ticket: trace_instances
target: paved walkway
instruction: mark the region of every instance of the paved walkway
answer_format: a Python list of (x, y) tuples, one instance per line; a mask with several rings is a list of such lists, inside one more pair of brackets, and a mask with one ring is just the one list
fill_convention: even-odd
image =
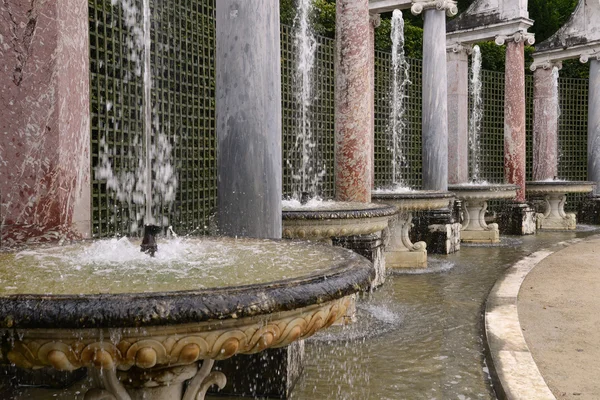
[(550, 399), (600, 400), (600, 237), (595, 236), (585, 241), (571, 243), (565, 248), (536, 252), (510, 268), (506, 276), (498, 281), (491, 293), (486, 306), (486, 335), (498, 382), (506, 398), (527, 400)]
[(557, 398), (586, 400), (600, 399), (600, 240), (598, 238), (570, 246), (549, 256), (536, 266), (525, 279), (520, 290), (517, 304), (519, 317), (525, 338), (534, 359), (547, 384)]

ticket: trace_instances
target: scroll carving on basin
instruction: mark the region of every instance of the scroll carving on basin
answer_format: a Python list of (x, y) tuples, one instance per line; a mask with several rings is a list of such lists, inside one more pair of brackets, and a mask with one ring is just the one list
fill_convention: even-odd
[(566, 193), (588, 193), (593, 191), (595, 186), (595, 182), (577, 181), (565, 181), (553, 179), (553, 180), (527, 182), (526, 187), (526, 192), (529, 197), (539, 197), (543, 198), (544, 204), (543, 212), (537, 214), (537, 228), (549, 230), (572, 230), (576, 229), (576, 215), (573, 213), (566, 213), (564, 208), (566, 203)]
[(498, 243), (500, 239), (498, 225), (495, 223), (487, 224), (485, 220), (485, 216), (487, 209), (487, 203), (489, 200), (502, 199), (510, 199), (515, 197), (518, 186), (509, 184), (467, 183), (469, 184), (451, 185), (448, 188), (455, 193), (457, 198), (462, 202), (462, 211), (463, 221), (461, 229), (461, 240), (465, 242), (480, 243)]
[(389, 232), (389, 242), (386, 247), (386, 265), (390, 268), (427, 268), (427, 246), (425, 242), (412, 243), (409, 236), (412, 225), (413, 212), (418, 211), (447, 208), (454, 195), (450, 192), (436, 191), (424, 191), (412, 190), (408, 191), (376, 190), (372, 196), (375, 201), (393, 206), (398, 209), (398, 216), (390, 221)]
[[(95, 385), (86, 395), (86, 399), (114, 398), (119, 399), (141, 398), (202, 399), (210, 384), (225, 385), (226, 378), (221, 372), (210, 372), (214, 361), (240, 354), (251, 354), (301, 340), (330, 325), (345, 314), (350, 302), (349, 296), (368, 287), (374, 271), (367, 260), (346, 249), (305, 242), (250, 239), (205, 238), (166, 245), (152, 258), (126, 239), (17, 251), (0, 255), (1, 279), (10, 279), (0, 293), (0, 324), (5, 344), (1, 360), (28, 369), (51, 367), (64, 372), (88, 366)], [(99, 243), (118, 243), (121, 247), (113, 249), (127, 260), (119, 263), (109, 259), (102, 262), (94, 255), (97, 251), (107, 253), (106, 248), (98, 249)], [(51, 278), (34, 283), (39, 273)]]

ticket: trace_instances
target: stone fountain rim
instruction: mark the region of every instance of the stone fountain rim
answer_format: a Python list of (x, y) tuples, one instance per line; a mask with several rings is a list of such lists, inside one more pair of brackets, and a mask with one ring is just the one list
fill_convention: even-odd
[(558, 180), (554, 181), (526, 181), (526, 191), (533, 190), (540, 190), (530, 187), (533, 186), (547, 187), (556, 186), (568, 187), (571, 186), (591, 186), (590, 192), (594, 188), (592, 187), (596, 186), (596, 182), (590, 181), (567, 181)]
[(73, 295), (13, 294), (0, 296), (0, 329), (39, 329), (57, 327), (61, 329), (123, 328), (161, 326), (243, 318), (288, 311), (319, 304), (323, 304), (368, 289), (374, 273), (371, 263), (362, 256), (342, 248), (314, 244), (348, 256), (330, 269), (300, 277), (280, 280), (267, 283), (181, 291), (145, 293), (126, 293)]
[(457, 184), (449, 185), (448, 189), (453, 192), (479, 191), (505, 191), (518, 190), (520, 186), (512, 184), (499, 184), (492, 183), (488, 184), (466, 185)]
[(432, 199), (447, 199), (454, 198), (455, 194), (450, 191), (424, 190), (416, 190), (414, 191), (410, 191), (394, 193), (373, 193), (372, 198), (379, 200), (409, 200)]
[[(373, 203), (366, 203), (364, 204), (370, 208), (351, 210), (320, 210), (312, 209), (302, 210), (298, 209), (294, 210), (284, 210), (282, 213), (282, 218), (284, 221), (289, 220), (333, 220), (356, 219), (388, 217), (397, 213), (397, 209), (392, 206)], [(348, 202), (339, 202), (343, 204)]]

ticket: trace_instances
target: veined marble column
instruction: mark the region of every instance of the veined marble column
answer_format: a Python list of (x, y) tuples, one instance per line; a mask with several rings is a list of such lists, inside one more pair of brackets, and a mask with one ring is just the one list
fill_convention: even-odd
[(218, 156), (218, 221), (220, 232), (226, 235), (265, 238), (281, 238), (282, 228), (281, 93), (279, 0), (218, 0), (216, 5), (216, 93)]
[(372, 161), (371, 117), (372, 106), (370, 102), (369, 41), (370, 27), (368, 5), (368, 0), (338, 0), (336, 4), (336, 47), (335, 70), (335, 169), (336, 199), (340, 201), (354, 201), (367, 203), (371, 201)]
[(466, 49), (462, 47), (455, 49), (451, 49), (447, 52), (448, 84), (448, 182), (451, 184), (458, 184), (468, 182), (469, 178), (468, 163), (469, 144), (468, 141), (468, 82), (469, 78), (468, 61), (468, 54)]
[(371, 15), (370, 16), (369, 48), (369, 72), (370, 104), (371, 108), (370, 125), (371, 130), (370, 134), (371, 142), (371, 155), (372, 159), (371, 174), (371, 188), (375, 189), (375, 164), (374, 166), (375, 158), (374, 150), (375, 144), (375, 124), (374, 120), (375, 114), (375, 50), (375, 29), (381, 24), (381, 19), (379, 14)]
[(422, 138), (422, 154), (423, 190), (437, 190), (446, 191), (448, 184), (448, 121), (447, 104), (448, 98), (446, 54), (446, 18), (444, 10), (428, 9), (424, 11), (423, 58)]
[(533, 181), (552, 179), (558, 175), (558, 89), (555, 83), (555, 77), (554, 68), (538, 68), (534, 71), (533, 136)]
[(600, 59), (591, 59), (590, 64), (588, 106), (588, 179), (598, 183), (593, 194), (600, 197)]
[(504, 154), (504, 169), (506, 182), (520, 187), (517, 191), (516, 202), (525, 202), (525, 80), (524, 57), (524, 41), (508, 40), (506, 44), (505, 79)]
[(4, 42), (0, 55), (0, 204), (1, 245), (57, 240), (66, 237), (89, 237), (91, 233), (90, 168), (89, 56), (88, 10), (86, 3), (76, 0), (57, 0), (46, 2), (6, 2), (0, 9), (0, 41)]

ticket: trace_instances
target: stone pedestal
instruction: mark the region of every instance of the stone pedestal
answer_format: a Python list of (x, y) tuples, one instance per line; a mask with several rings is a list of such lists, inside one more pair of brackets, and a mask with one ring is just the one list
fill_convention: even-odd
[(498, 225), (495, 223), (487, 224), (485, 220), (485, 214), (487, 210), (487, 201), (483, 199), (470, 199), (462, 202), (463, 212), (463, 221), (461, 231), (461, 241), (469, 243), (498, 243), (500, 240)]
[(448, 85), (448, 181), (451, 184), (457, 184), (464, 183), (469, 181), (468, 163), (468, 152), (469, 148), (468, 139), (468, 54), (465, 48), (447, 51)]
[(423, 44), (423, 63), (422, 134), (423, 190), (433, 190), (446, 191), (448, 184), (448, 121), (447, 104), (448, 98), (446, 54), (446, 16), (444, 10), (432, 9), (423, 10), (424, 23)]
[(553, 68), (537, 68), (534, 73), (534, 93), (533, 154), (533, 181), (540, 181), (555, 178), (558, 174), (558, 93), (557, 87), (555, 87), (555, 80)]
[(389, 227), (389, 233), (386, 241), (385, 256), (385, 264), (387, 269), (418, 268), (427, 268), (427, 244), (422, 241), (413, 243), (408, 235), (412, 226), (412, 213), (403, 211), (398, 213), (397, 217), (390, 220)]
[(588, 107), (588, 180), (593, 181), (597, 184), (593, 193), (597, 196), (600, 195), (600, 60), (596, 59), (590, 59), (590, 65), (589, 84)]
[(218, 222), (220, 234), (264, 238), (282, 238), (281, 205), (282, 190), (280, 44), (279, 2), (275, 0), (218, 0), (216, 4), (216, 88), (218, 171)]
[(9, 246), (17, 244), (58, 240), (62, 238), (88, 238), (91, 232), (90, 197), (89, 40), (87, 3), (74, 0), (57, 0), (44, 2), (5, 2), (0, 9), (0, 48), (1, 65), (0, 72), (0, 133), (2, 137), (0, 144), (0, 245)]
[(222, 395), (249, 397), (255, 398), (259, 397), (278, 398), (285, 399), (289, 397), (303, 370), (305, 349), (304, 341), (299, 341), (283, 348), (269, 349), (257, 354), (247, 355), (240, 355), (224, 360), (216, 362), (214, 370), (223, 372), (227, 378), (227, 383), (222, 390), (212, 389), (209, 393)]
[(460, 250), (461, 232), (461, 226), (454, 217), (453, 209), (441, 209), (437, 210), (429, 210), (416, 212), (413, 219), (413, 226), (410, 237), (415, 241), (424, 241), (427, 245), (427, 251), (432, 254), (451, 254)]
[(499, 228), (503, 233), (511, 235), (525, 235), (534, 234), (536, 231), (536, 212), (529, 204), (518, 202), (507, 202), (501, 206), (498, 212), (498, 221)]
[(369, 65), (369, 39), (370, 27), (368, 5), (368, 0), (337, 0), (336, 5), (336, 47), (335, 70), (335, 194), (338, 201), (354, 201), (366, 203), (371, 202), (372, 162), (371, 116)]
[(504, 144), (504, 168), (506, 183), (518, 185), (516, 201), (525, 202), (525, 88), (524, 41), (508, 40), (506, 45), (505, 89)]
[(385, 282), (386, 274), (386, 265), (385, 261), (383, 240), (381, 231), (373, 234), (355, 236), (341, 237), (333, 239), (333, 245), (340, 246), (352, 250), (370, 260), (373, 264), (375, 272), (375, 277), (372, 282), (371, 287), (376, 288), (380, 286)]
[(576, 227), (576, 215), (572, 213), (566, 213), (564, 210), (564, 206), (566, 202), (566, 195), (558, 193), (546, 195), (544, 199), (545, 203), (545, 212), (536, 214), (537, 219), (536, 224), (537, 229), (556, 230), (574, 230)]
[(527, 194), (534, 199), (533, 201), (536, 206), (537, 216), (537, 229), (562, 230), (574, 230), (576, 227), (576, 215), (572, 213), (566, 213), (564, 209), (567, 193), (589, 193), (593, 191), (595, 184), (594, 182), (578, 181), (551, 181), (545, 180), (528, 182)]

